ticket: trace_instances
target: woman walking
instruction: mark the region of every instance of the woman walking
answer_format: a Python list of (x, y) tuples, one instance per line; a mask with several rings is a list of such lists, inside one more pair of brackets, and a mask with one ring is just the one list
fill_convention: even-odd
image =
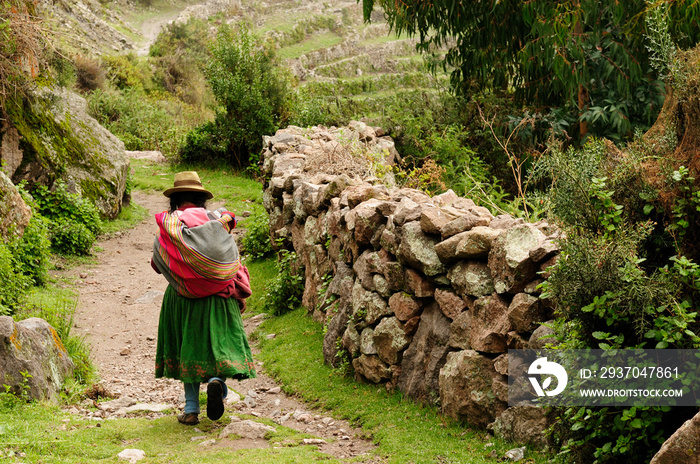
[(207, 418), (218, 420), (224, 413), (223, 401), (227, 394), (226, 378), (242, 379), (255, 377), (254, 363), (242, 323), (241, 313), (245, 306), (245, 298), (251, 295), (248, 270), (241, 263), (235, 240), (230, 232), (236, 225), (235, 214), (224, 210), (210, 211), (205, 209), (206, 201), (214, 196), (204, 188), (196, 171), (188, 171), (175, 174), (173, 188), (167, 189), (163, 194), (170, 199), (170, 210), (156, 215), (159, 233), (154, 242), (152, 265), (156, 271), (164, 275), (169, 284), (165, 292), (160, 313), (156, 358), (156, 378), (167, 377), (183, 381), (186, 399), (184, 413), (178, 416), (178, 422), (188, 425), (196, 425), (199, 421), (199, 395), (200, 383), (207, 382)]

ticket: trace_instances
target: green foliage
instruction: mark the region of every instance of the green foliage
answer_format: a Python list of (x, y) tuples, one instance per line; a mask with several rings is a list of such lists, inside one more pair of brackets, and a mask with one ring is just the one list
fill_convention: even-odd
[[(211, 50), (212, 58), (206, 68), (206, 76), (221, 108), (217, 113), (214, 123), (208, 124), (187, 140), (181, 151), (181, 158), (186, 161), (226, 161), (239, 167), (258, 164), (256, 157), (262, 146), (262, 136), (274, 133), (285, 117), (285, 96), (287, 89), (287, 78), (276, 62), (273, 45), (258, 38), (244, 25), (236, 31), (226, 26), (220, 28)], [(200, 151), (203, 146), (202, 141), (215, 141), (216, 150)], [(212, 159), (206, 156), (217, 156)]]
[(677, 48), (669, 31), (668, 10), (668, 6), (664, 4), (660, 4), (654, 5), (650, 4), (646, 17), (647, 39), (648, 44), (646, 46), (649, 53), (649, 58), (650, 64), (662, 79), (666, 81), (670, 78), (678, 78), (679, 65), (677, 59)]
[[(558, 2), (542, 0), (530, 2), (503, 1), (464, 2), (454, 0), (436, 3), (417, 1), (397, 2), (378, 0), (394, 32), (418, 37), (420, 50), (427, 52), (443, 46), (449, 47), (441, 63), (446, 68), (450, 66), (452, 87), (460, 93), (468, 93), (473, 86), (504, 90), (513, 89), (517, 97), (531, 105), (563, 108), (576, 119), (589, 124), (587, 129), (595, 134), (621, 138), (630, 136), (635, 125), (650, 126), (659, 110), (663, 99), (663, 88), (656, 83), (656, 77), (649, 73), (648, 56), (644, 43), (644, 18), (648, 5), (643, 0), (633, 0), (602, 5), (594, 0)], [(700, 13), (698, 3), (689, 1), (675, 2), (667, 12), (670, 36), (688, 46), (697, 43), (700, 33), (694, 24)], [(376, 0), (363, 0), (365, 20), (369, 19)], [(584, 137), (586, 129), (582, 124), (579, 135)]]
[(47, 270), (49, 261), (50, 251), (50, 243), (48, 223), (46, 219), (39, 214), (33, 214), (28, 225), (25, 227), (24, 232), (21, 238), (12, 240), (6, 245), (17, 263), (17, 272), (29, 277), (33, 285), (41, 285), (45, 284), (48, 278)]
[(95, 241), (96, 237), (88, 228), (85, 224), (61, 218), (59, 218), (51, 225), (51, 240), (53, 248), (58, 252), (62, 254), (78, 256), (88, 255)]
[(680, 166), (679, 169), (673, 172), (670, 180), (674, 186), (676, 191), (676, 197), (671, 209), (672, 215), (670, 223), (667, 229), (677, 242), (683, 242), (688, 232), (692, 230), (691, 226), (696, 227), (700, 217), (700, 189), (695, 184), (695, 178), (691, 176), (689, 169), (684, 166)]
[(270, 235), (269, 220), (267, 213), (262, 212), (253, 215), (244, 222), (246, 232), (242, 239), (242, 252), (254, 259), (259, 259), (264, 257), (272, 251)]
[(15, 261), (15, 271), (30, 278), (33, 285), (44, 285), (49, 277), (47, 272), (50, 254), (50, 243), (48, 221), (38, 211), (38, 206), (22, 183), (17, 186), (20, 194), (27, 205), (31, 207), (34, 212), (20, 239), (15, 236), (8, 241), (7, 246)]
[(0, 315), (9, 315), (13, 313), (16, 306), (31, 283), (30, 278), (17, 271), (17, 263), (10, 250), (4, 244), (0, 244), (0, 281), (3, 283), (0, 286)]
[(124, 142), (127, 150), (160, 150), (167, 158), (175, 155), (187, 132), (200, 123), (203, 117), (202, 112), (180, 102), (167, 94), (159, 93), (147, 94), (131, 88), (121, 92), (112, 90), (105, 91), (97, 90), (88, 95), (88, 112)]
[(19, 391), (14, 391), (7, 385), (2, 385), (4, 391), (0, 391), (0, 411), (7, 412), (32, 401), (29, 395), (31, 387), (29, 385), (29, 380), (33, 376), (25, 371), (21, 371), (22, 379), (22, 384), (19, 389)]
[(192, 18), (185, 23), (174, 22), (165, 27), (150, 48), (150, 60), (153, 70), (153, 79), (156, 85), (192, 105), (208, 104), (210, 99), (202, 70), (208, 58), (208, 45), (210, 41), (209, 30), (209, 24), (205, 21), (196, 18)]
[[(672, 217), (666, 219), (668, 230), (676, 234), (677, 239), (673, 242), (668, 231), (647, 219), (656, 210), (649, 202), (657, 196), (643, 176), (643, 159), (632, 152), (625, 156), (616, 156), (617, 151), (600, 141), (592, 141), (580, 150), (551, 150), (535, 165), (535, 177), (553, 180), (544, 200), (565, 232), (560, 243), (561, 255), (544, 287), (543, 296), (553, 298), (559, 318), (560, 348), (700, 348), (700, 323), (694, 310), (700, 294), (700, 267), (691, 259), (678, 254), (683, 237), (681, 230), (685, 217), (695, 215), (695, 193), (685, 171), (681, 169), (671, 175), (679, 193), (675, 200)], [(573, 462), (624, 463), (633, 460), (648, 461), (679, 419), (684, 415), (672, 415), (669, 408), (567, 408), (559, 411), (559, 421), (553, 432), (561, 447), (561, 453)], [(657, 245), (666, 241), (666, 247)]]
[(276, 264), (277, 274), (275, 278), (269, 285), (263, 310), (274, 315), (279, 315), (298, 308), (301, 303), (301, 299), (304, 289), (304, 276), (298, 267), (298, 258), (296, 253), (282, 250), (279, 258)]
[[(560, 457), (567, 457), (573, 462), (607, 463), (646, 462), (650, 460), (642, 456), (651, 450), (655, 452), (664, 440), (664, 417), (672, 409), (668, 407), (654, 408), (610, 408), (606, 407), (598, 408), (572, 407), (563, 409), (558, 427), (569, 430), (576, 436), (561, 443)], [(646, 453), (640, 452), (647, 449)]]
[(37, 185), (32, 193), (38, 207), (38, 211), (49, 220), (49, 227), (51, 238), (51, 243), (54, 249), (61, 253), (71, 255), (88, 255), (97, 235), (102, 232), (102, 221), (98, 210), (93, 203), (77, 194), (69, 193), (63, 183), (57, 183), (52, 191), (45, 186)]
[(107, 78), (118, 90), (132, 90), (141, 91), (152, 88), (151, 74), (143, 61), (138, 58), (134, 53), (126, 55), (104, 55), (102, 58), (102, 65), (105, 69)]

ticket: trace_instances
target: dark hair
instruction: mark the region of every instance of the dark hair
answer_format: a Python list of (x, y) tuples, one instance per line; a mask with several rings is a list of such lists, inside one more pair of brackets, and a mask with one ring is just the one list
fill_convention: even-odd
[(171, 213), (177, 210), (181, 206), (186, 203), (191, 203), (198, 207), (205, 207), (207, 199), (207, 194), (202, 192), (186, 191), (181, 192), (176, 192), (170, 195), (170, 211)]

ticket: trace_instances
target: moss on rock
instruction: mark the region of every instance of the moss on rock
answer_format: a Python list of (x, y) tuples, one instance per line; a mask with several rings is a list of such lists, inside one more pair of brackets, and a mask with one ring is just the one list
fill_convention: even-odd
[(31, 184), (53, 185), (57, 180), (63, 180), (71, 191), (78, 193), (94, 202), (104, 216), (112, 218), (119, 213), (126, 184), (128, 165), (123, 143), (86, 113), (86, 101), (79, 96), (66, 90), (45, 87), (34, 90), (18, 104), (7, 109), (10, 120), (22, 137), (20, 144), (23, 154), (22, 162), (12, 175), (13, 181), (27, 180)]

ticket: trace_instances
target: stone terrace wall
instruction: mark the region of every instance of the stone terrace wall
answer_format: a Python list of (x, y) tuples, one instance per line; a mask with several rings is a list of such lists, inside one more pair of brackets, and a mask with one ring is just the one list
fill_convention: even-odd
[[(542, 348), (548, 329), (538, 324), (552, 317), (547, 302), (538, 298), (542, 272), (559, 257), (553, 240), (556, 232), (546, 223), (529, 224), (506, 215), (494, 216), (487, 209), (451, 191), (432, 197), (418, 190), (386, 187), (379, 179), (346, 174), (332, 162), (318, 169), (318, 157), (333, 159), (342, 144), (361, 145), (366, 153), (384, 154), (390, 159), (396, 156), (392, 140), (378, 130), (354, 121), (348, 128), (287, 128), (264, 140), (265, 206), (269, 213), (272, 239), (297, 252), (305, 270), (305, 288), (303, 303), (317, 321), (327, 326), (323, 350), (325, 362), (337, 366), (344, 360), (352, 364), (357, 380), (386, 384), (423, 403), (439, 405), (444, 414), (480, 427), (491, 426), (501, 437), (542, 444), (543, 414), (536, 408), (518, 406), (507, 411), (508, 367), (505, 353), (508, 348)], [(311, 173), (307, 169), (309, 164), (316, 166)]]

